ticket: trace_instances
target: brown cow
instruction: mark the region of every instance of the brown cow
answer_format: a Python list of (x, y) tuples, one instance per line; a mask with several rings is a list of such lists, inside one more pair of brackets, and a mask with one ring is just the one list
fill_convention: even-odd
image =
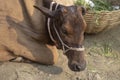
[[(14, 59), (20, 56), (21, 56), (30, 60), (44, 64), (53, 64), (57, 61), (58, 55), (57, 50), (55, 46), (56, 46), (61, 49), (62, 47), (60, 42), (58, 38), (53, 35), (54, 33), (53, 31), (52, 34), (56, 42), (55, 45), (49, 45), (45, 43), (54, 43), (50, 40), (46, 27), (42, 27), (44, 26), (44, 16), (42, 16), (38, 10), (33, 9), (34, 2), (36, 6), (42, 5), (42, 0), (38, 0), (34, 1), (30, 0), (23, 0), (15, 1), (7, 0), (2, 2), (2, 0), (0, 0), (0, 13), (3, 18), (0, 18), (2, 22), (0, 22), (0, 61), (5, 61)], [(84, 9), (82, 7), (72, 6), (65, 6), (61, 5), (62, 8), (61, 8), (54, 13), (56, 13), (54, 16), (60, 13), (61, 13), (59, 16), (55, 17), (56, 22), (55, 23), (56, 26), (58, 25), (58, 19), (60, 19), (60, 23), (59, 26), (59, 27), (56, 27), (61, 36), (63, 41), (69, 46), (73, 48), (69, 50), (64, 54), (68, 56), (69, 61), (69, 66), (71, 70), (76, 71), (80, 71), (85, 69), (86, 63), (85, 59), (84, 58), (84, 51), (79, 49), (83, 49), (82, 46), (84, 34), (85, 24), (85, 22), (82, 16), (82, 13), (84, 13)], [(44, 12), (46, 9), (44, 7), (41, 11), (43, 12), (51, 18), (53, 14), (54, 12), (54, 10), (50, 16), (49, 11), (48, 9), (47, 12), (48, 13)], [(67, 33), (70, 31), (70, 34), (68, 34), (70, 36), (64, 36), (66, 35), (62, 33), (59, 32), (61, 31), (65, 32), (66, 34), (66, 30), (67, 29), (68, 30)], [(65, 31), (60, 25), (64, 24), (61, 21), (66, 21), (63, 27), (65, 27), (66, 28)], [(67, 47), (63, 47), (65, 48), (66, 51), (67, 49)], [(76, 12), (77, 13), (73, 15), (74, 12)], [(68, 18), (71, 16), (73, 18)], [(54, 18), (53, 20), (51, 19), (51, 21), (54, 21)], [(68, 12), (69, 13), (71, 14), (68, 15)], [(64, 13), (66, 13), (67, 10), (67, 14)]]

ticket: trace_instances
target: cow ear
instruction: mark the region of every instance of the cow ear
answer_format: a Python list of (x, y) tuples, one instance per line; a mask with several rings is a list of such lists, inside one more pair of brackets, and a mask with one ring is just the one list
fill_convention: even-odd
[(81, 10), (82, 8), (82, 14), (85, 15), (86, 14), (86, 10), (82, 5)]
[(82, 6), (77, 6), (78, 11), (81, 11), (82, 15), (85, 15), (86, 11), (86, 9)]
[(50, 11), (50, 10), (46, 8), (41, 6), (39, 7), (38, 7), (34, 5), (34, 7), (40, 11), (47, 17), (53, 18), (54, 16), (54, 11)]

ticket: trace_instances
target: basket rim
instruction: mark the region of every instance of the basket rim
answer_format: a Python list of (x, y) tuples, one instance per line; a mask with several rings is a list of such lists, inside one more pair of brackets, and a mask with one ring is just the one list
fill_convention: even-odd
[(97, 14), (102, 13), (108, 13), (115, 12), (119, 12), (120, 10), (119, 8), (119, 10), (107, 11), (101, 11), (93, 12), (89, 11), (91, 12), (87, 11), (86, 14), (94, 14), (99, 13)]

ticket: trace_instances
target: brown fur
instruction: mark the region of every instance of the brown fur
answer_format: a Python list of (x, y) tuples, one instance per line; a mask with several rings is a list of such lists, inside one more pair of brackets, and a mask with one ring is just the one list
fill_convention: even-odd
[[(44, 26), (44, 16), (39, 12), (33, 8), (34, 3), (35, 4), (38, 5), (42, 5), (42, 0), (35, 0), (37, 1), (29, 0), (12, 0), (14, 1), (8, 0), (3, 0), (5, 1), (0, 0), (0, 61), (5, 61), (13, 59), (19, 56), (21, 56), (33, 61), (45, 64), (53, 64), (57, 61), (58, 55), (57, 50), (55, 46), (45, 45), (46, 42), (49, 41), (48, 35), (46, 34), (46, 30)], [(30, 26), (34, 26), (34, 32), (31, 31)], [(31, 33), (34, 33), (38, 35), (37, 37), (34, 37), (34, 34)], [(38, 32), (40, 33), (37, 33)]]

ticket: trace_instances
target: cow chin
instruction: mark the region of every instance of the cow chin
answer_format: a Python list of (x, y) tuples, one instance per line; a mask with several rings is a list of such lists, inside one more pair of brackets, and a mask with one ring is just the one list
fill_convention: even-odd
[(86, 66), (86, 60), (84, 58), (84, 52), (76, 51), (72, 51), (72, 54), (71, 51), (70, 51), (66, 53), (66, 55), (68, 58), (68, 66), (70, 69), (71, 70), (77, 72), (85, 70)]

